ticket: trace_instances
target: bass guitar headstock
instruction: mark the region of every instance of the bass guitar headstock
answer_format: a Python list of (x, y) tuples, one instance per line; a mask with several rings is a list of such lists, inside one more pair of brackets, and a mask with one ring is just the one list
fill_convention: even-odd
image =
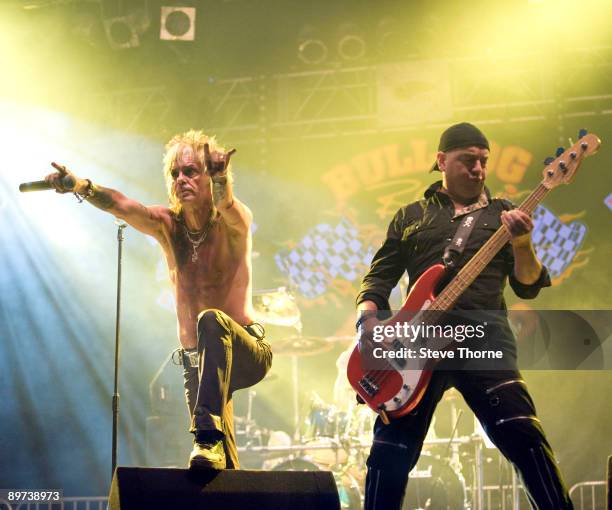
[(572, 146), (565, 150), (561, 148), (557, 150), (556, 158), (546, 158), (542, 184), (547, 188), (552, 189), (562, 184), (569, 184), (574, 177), (583, 159), (596, 153), (600, 146), (601, 142), (599, 138), (594, 134), (587, 134), (585, 130), (581, 130), (579, 134), (579, 139)]

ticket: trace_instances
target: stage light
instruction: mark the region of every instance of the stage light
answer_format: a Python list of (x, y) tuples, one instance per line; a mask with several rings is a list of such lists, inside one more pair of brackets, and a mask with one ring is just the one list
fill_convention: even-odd
[(124, 49), (138, 47), (140, 43), (139, 37), (133, 25), (132, 25), (127, 17), (122, 16), (104, 20), (104, 26), (108, 42), (113, 49)]
[(162, 6), (161, 12), (160, 40), (187, 41), (193, 41), (195, 38), (195, 31), (196, 7), (182, 7)]
[(314, 26), (306, 25), (301, 31), (298, 37), (298, 57), (303, 63), (311, 65), (321, 64), (327, 60), (328, 52), (327, 46), (319, 36), (318, 30)]
[(375, 44), (375, 50), (379, 58), (388, 61), (398, 61), (416, 57), (419, 53), (419, 49), (416, 42), (417, 38), (413, 34), (409, 34), (401, 28), (399, 19), (384, 16), (377, 24), (373, 32)]
[(103, 22), (107, 40), (112, 49), (123, 49), (134, 48), (140, 46), (140, 38), (148, 29), (150, 25), (150, 18), (148, 10), (148, 5), (146, 2), (139, 6), (132, 4), (128, 7), (103, 12)]
[(98, 14), (84, 9), (75, 14), (71, 28), (71, 31), (74, 35), (92, 45), (97, 46), (105, 39), (103, 24)]
[(377, 48), (379, 56), (386, 56), (391, 54), (396, 42), (399, 30), (398, 29), (396, 20), (389, 17), (385, 17), (379, 21), (376, 28), (377, 40)]
[(353, 23), (345, 23), (340, 26), (338, 30), (338, 39), (337, 48), (338, 54), (343, 60), (350, 61), (359, 60), (365, 56), (367, 47), (363, 32), (357, 24)]

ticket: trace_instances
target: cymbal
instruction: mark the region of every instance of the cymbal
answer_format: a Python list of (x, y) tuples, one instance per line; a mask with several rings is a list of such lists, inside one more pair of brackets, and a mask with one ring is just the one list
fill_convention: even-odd
[(295, 301), (295, 296), (284, 287), (274, 289), (255, 291), (253, 294), (253, 304), (255, 320), (270, 325), (292, 327), (299, 323), (301, 316), (300, 311)]
[(324, 339), (327, 340), (325, 341), (334, 343), (335, 342), (341, 343), (346, 342), (354, 342), (355, 340), (355, 335), (342, 335), (340, 336), (329, 336)]
[(272, 350), (274, 354), (285, 355), (310, 356), (320, 354), (328, 351), (333, 347), (332, 343), (327, 341), (325, 337), (307, 336), (294, 335), (277, 341), (272, 341)]

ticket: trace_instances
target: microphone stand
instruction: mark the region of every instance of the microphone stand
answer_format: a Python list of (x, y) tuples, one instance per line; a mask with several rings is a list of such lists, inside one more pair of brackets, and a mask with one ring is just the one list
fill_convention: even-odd
[(117, 463), (118, 422), (119, 414), (118, 372), (119, 368), (120, 325), (121, 284), (122, 268), (122, 253), (123, 231), (127, 225), (122, 221), (117, 219), (116, 224), (118, 225), (117, 238), (118, 244), (117, 277), (116, 312), (115, 339), (114, 374), (114, 385), (112, 401), (112, 465), (111, 480), (114, 475)]

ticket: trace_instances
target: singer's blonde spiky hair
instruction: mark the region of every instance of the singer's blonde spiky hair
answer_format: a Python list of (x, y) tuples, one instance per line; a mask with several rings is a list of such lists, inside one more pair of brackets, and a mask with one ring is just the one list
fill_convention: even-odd
[[(170, 210), (176, 214), (180, 213), (182, 206), (176, 195), (172, 173), (180, 146), (189, 145), (196, 156), (201, 169), (205, 169), (205, 163), (204, 144), (208, 143), (210, 152), (225, 152), (224, 148), (218, 144), (214, 136), (210, 137), (199, 130), (192, 129), (184, 133), (175, 135), (165, 146), (166, 150), (163, 159), (163, 171), (167, 189)], [(228, 170), (228, 179), (232, 180), (231, 161)]]

